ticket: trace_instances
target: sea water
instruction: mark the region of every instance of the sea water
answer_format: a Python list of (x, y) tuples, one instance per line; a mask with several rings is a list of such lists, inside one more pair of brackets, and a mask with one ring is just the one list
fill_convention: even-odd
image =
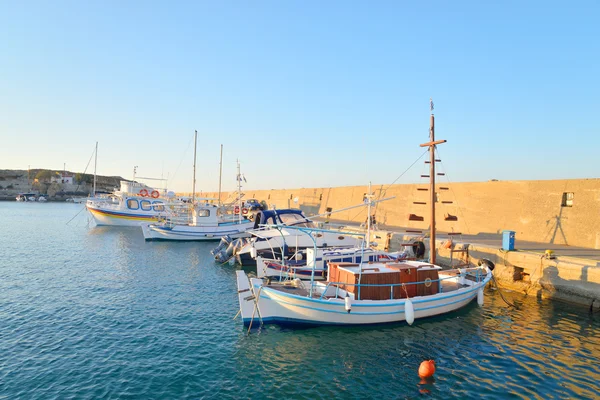
[[(487, 289), (484, 308), (474, 303), (450, 315), (415, 321), (412, 327), (403, 323), (369, 327), (329, 327), (296, 329), (265, 326), (248, 333), (239, 320), (234, 318), (238, 309), (234, 266), (215, 264), (209, 251), (216, 243), (145, 242), (140, 228), (94, 227), (81, 204), (0, 202), (0, 399), (80, 399), (113, 398), (125, 399), (228, 398), (349, 398), (598, 398), (600, 394), (600, 314), (590, 314), (588, 308), (505, 292), (506, 299), (517, 304), (517, 309), (507, 306), (495, 290)], [(420, 362), (434, 358), (437, 368), (434, 379), (423, 381), (416, 375)]]

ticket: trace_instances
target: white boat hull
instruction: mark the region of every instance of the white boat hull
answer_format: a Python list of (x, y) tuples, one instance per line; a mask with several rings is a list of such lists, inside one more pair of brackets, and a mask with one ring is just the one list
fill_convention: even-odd
[(119, 211), (106, 209), (98, 206), (94, 206), (87, 204), (86, 206), (93, 218), (96, 224), (100, 226), (140, 226), (145, 223), (157, 222), (157, 218), (158, 212), (139, 212), (135, 213), (122, 210)]
[(184, 241), (210, 241), (219, 240), (223, 237), (228, 235), (234, 238), (245, 233), (249, 229), (253, 227), (254, 223), (250, 221), (243, 223), (234, 223), (220, 224), (217, 226), (203, 226), (175, 225), (171, 227), (152, 224), (141, 224), (145, 240), (161, 240)]
[[(241, 313), (244, 324), (274, 323), (283, 324), (338, 325), (359, 325), (401, 322), (406, 320), (405, 312), (406, 299), (382, 300), (354, 300), (352, 294), (351, 309), (349, 313), (346, 309), (345, 299), (341, 298), (328, 299), (295, 294), (278, 290), (265, 285), (261, 279), (253, 278), (249, 279), (243, 271), (237, 271), (238, 294)], [(487, 275), (482, 282), (473, 282), (470, 286), (445, 293), (410, 298), (414, 308), (414, 318), (418, 319), (452, 312), (466, 305), (477, 297), (479, 292), (491, 278), (491, 271)], [(326, 295), (335, 295), (335, 287), (328, 287)], [(314, 282), (324, 288), (326, 283)], [(310, 282), (304, 282), (306, 289), (310, 286)]]

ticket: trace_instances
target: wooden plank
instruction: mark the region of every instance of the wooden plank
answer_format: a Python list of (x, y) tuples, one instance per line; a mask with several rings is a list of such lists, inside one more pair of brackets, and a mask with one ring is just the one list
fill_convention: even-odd
[(445, 143), (448, 141), (446, 140), (438, 140), (436, 141), (428, 142), (420, 145), (420, 147), (428, 147), (433, 146), (439, 144)]

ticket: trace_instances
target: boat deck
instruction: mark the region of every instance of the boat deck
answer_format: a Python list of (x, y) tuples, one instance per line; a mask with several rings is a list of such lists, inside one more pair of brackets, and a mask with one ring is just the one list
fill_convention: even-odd
[[(310, 281), (302, 281), (303, 287), (295, 287), (291, 285), (286, 285), (278, 283), (273, 283), (267, 287), (279, 291), (286, 293), (305, 297), (309, 297)], [(446, 293), (458, 290), (464, 288), (469, 287), (469, 285), (461, 284), (460, 283), (447, 280), (442, 280), (441, 283), (442, 288), (441, 292)], [(321, 294), (314, 291), (311, 297), (317, 299), (321, 298)], [(326, 296), (322, 298), (330, 299), (337, 297), (335, 296)], [(341, 296), (336, 296), (340, 299), (344, 298)], [(326, 284), (329, 282), (320, 282)]]

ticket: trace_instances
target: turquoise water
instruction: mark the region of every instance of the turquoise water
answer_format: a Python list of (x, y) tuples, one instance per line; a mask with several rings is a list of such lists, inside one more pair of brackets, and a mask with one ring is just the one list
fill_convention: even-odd
[[(520, 306), (518, 310), (508, 308), (495, 292), (487, 290), (484, 308), (473, 304), (454, 314), (415, 322), (411, 327), (401, 324), (373, 327), (292, 329), (267, 326), (248, 335), (239, 320), (232, 320), (237, 311), (235, 267), (215, 265), (209, 253), (214, 244), (144, 242), (140, 228), (90, 228), (84, 211), (69, 224), (65, 223), (82, 209), (82, 205), (50, 203), (44, 204), (0, 202), (0, 399), (58, 398), (62, 399), (111, 398), (169, 399), (174, 398), (459, 398), (598, 398), (600, 394), (600, 314), (590, 316), (587, 308), (506, 293), (506, 297)], [(421, 382), (416, 373), (421, 361), (431, 358), (438, 363), (434, 381)]]

